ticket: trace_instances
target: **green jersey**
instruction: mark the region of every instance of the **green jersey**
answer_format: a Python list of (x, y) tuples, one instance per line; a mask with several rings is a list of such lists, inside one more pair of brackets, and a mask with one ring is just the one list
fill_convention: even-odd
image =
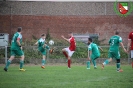
[(88, 50), (92, 51), (92, 55), (99, 56), (100, 56), (100, 52), (97, 45), (98, 44), (92, 43), (88, 46)]
[(11, 48), (12, 50), (16, 50), (20, 49), (19, 44), (18, 46), (17, 39), (21, 40), (20, 41), (20, 45), (22, 42), (22, 35), (18, 32), (16, 32), (13, 37), (12, 40), (11, 44)]
[(111, 37), (109, 41), (110, 47), (109, 51), (112, 52), (118, 52), (119, 50), (119, 43), (122, 42), (122, 38), (120, 36), (116, 35), (115, 35)]
[(45, 39), (40, 38), (38, 41), (38, 49), (41, 50), (43, 49), (43, 45), (45, 44)]

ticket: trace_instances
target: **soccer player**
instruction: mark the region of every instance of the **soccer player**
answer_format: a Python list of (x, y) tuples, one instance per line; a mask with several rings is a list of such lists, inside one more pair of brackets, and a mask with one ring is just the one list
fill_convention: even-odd
[(127, 53), (126, 48), (125, 50), (124, 46), (122, 42), (122, 38), (119, 36), (119, 32), (117, 31), (116, 31), (114, 36), (111, 37), (109, 41), (110, 46), (109, 50), (109, 54), (107, 55), (109, 55), (109, 59), (104, 61), (104, 63), (102, 63), (102, 69), (103, 69), (105, 65), (112, 61), (113, 58), (117, 59), (116, 60), (117, 73), (118, 72), (122, 72), (123, 71), (120, 67), (120, 56), (119, 49), (119, 45), (121, 45), (121, 46), (126, 53)]
[(132, 64), (132, 69), (133, 67), (133, 31), (129, 33), (128, 42), (127, 51), (130, 52), (131, 51)]
[(37, 45), (38, 45), (38, 49), (42, 54), (43, 56), (41, 69), (42, 67), (44, 70), (45, 66), (44, 66), (46, 62), (45, 57), (46, 59), (46, 54), (47, 50), (49, 50), (51, 54), (53, 51), (53, 49), (50, 49), (48, 45), (47, 45), (45, 40), (46, 36), (45, 34), (42, 34), (40, 39), (34, 44)]
[(71, 57), (75, 51), (76, 47), (76, 42), (74, 36), (73, 38), (73, 33), (71, 31), (68, 35), (71, 37), (68, 39), (66, 38), (62, 35), (61, 37), (66, 40), (66, 41), (70, 43), (70, 46), (66, 48), (62, 49), (62, 51), (65, 56), (68, 60), (68, 69), (72, 68), (71, 67)]
[(15, 57), (16, 55), (21, 57), (20, 60), (20, 69), (18, 70), (23, 71), (25, 71), (25, 69), (23, 69), (24, 59), (24, 52), (23, 52), (21, 44), (22, 44), (22, 34), (21, 36), (22, 27), (18, 27), (17, 31), (14, 35), (12, 39), (11, 46), (11, 56), (7, 62), (5, 67), (4, 70), (7, 71), (9, 66), (11, 62)]
[[(94, 69), (97, 69), (97, 66), (96, 66), (96, 59), (98, 59), (100, 57), (100, 52), (99, 49), (102, 51), (104, 50), (96, 45), (98, 45), (92, 42), (92, 38), (88, 38), (88, 44), (89, 46), (88, 46), (88, 61), (87, 61), (87, 69), (90, 69), (90, 60), (92, 60), (94, 66)], [(99, 49), (98, 49), (99, 48)]]

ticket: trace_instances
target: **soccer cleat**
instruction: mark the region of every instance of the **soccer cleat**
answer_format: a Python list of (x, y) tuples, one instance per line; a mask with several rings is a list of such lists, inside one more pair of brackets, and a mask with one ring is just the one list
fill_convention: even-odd
[(24, 68), (20, 69), (18, 70), (20, 71), (25, 71), (27, 69), (22, 69)]
[(3, 70), (7, 72), (7, 68), (3, 68), (5, 69)]
[(50, 54), (52, 54), (54, 50), (54, 48), (53, 48), (49, 50)]
[(45, 66), (41, 66), (42, 69), (45, 69)]
[(86, 68), (89, 69), (91, 68)]
[(123, 70), (121, 69), (119, 70), (116, 71), (118, 72), (123, 72)]
[(94, 69), (97, 69), (97, 66), (94, 66)]
[(102, 71), (104, 68), (104, 64), (102, 62)]
[(70, 68), (68, 67), (68, 69), (72, 69)]

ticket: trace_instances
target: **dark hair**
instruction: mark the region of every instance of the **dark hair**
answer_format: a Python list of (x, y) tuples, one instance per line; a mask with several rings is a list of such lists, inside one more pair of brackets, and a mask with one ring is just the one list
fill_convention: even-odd
[(120, 33), (117, 31), (114, 33), (117, 35)]
[(69, 32), (69, 34), (73, 34), (73, 32)]
[(92, 38), (88, 38), (89, 41), (92, 42)]
[(46, 35), (44, 34), (41, 35), (42, 37)]
[(20, 32), (21, 32), (22, 28), (23, 27), (18, 27), (17, 31)]

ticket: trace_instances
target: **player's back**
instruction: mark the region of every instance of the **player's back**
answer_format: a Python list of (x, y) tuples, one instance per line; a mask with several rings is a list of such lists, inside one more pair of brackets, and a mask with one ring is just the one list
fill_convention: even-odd
[(96, 55), (100, 55), (100, 54), (97, 44), (93, 43), (90, 44), (90, 45), (92, 52), (92, 54)]
[(120, 36), (116, 35), (115, 35), (111, 37), (109, 41), (110, 46), (110, 50), (109, 48), (110, 52), (114, 52), (117, 51), (115, 52), (119, 51), (119, 45), (121, 41), (122, 43), (122, 38)]
[(17, 39), (20, 35), (20, 43), (22, 43), (22, 35), (20, 33), (16, 32), (13, 36), (11, 46), (12, 51), (13, 50), (17, 50), (19, 47), (19, 45), (17, 43)]

